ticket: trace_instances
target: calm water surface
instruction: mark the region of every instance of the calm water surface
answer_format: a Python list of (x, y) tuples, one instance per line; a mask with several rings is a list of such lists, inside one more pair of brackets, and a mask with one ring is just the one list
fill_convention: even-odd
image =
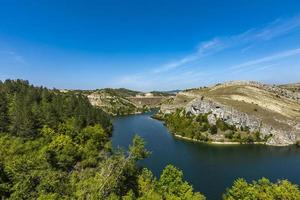
[(162, 122), (150, 118), (152, 113), (151, 113), (114, 118), (114, 128), (112, 141), (114, 147), (118, 147), (127, 148), (135, 134), (142, 136), (147, 142), (146, 148), (152, 152), (151, 156), (145, 160), (141, 162), (141, 165), (150, 169), (157, 177), (167, 164), (172, 164), (183, 170), (185, 179), (191, 183), (196, 190), (204, 194), (209, 199), (221, 199), (222, 193), (224, 193), (227, 187), (231, 186), (234, 180), (240, 177), (244, 178), (249, 181), (258, 179), (262, 177), (266, 177), (273, 181), (280, 179), (287, 179), (294, 183), (300, 184), (300, 148), (294, 147), (272, 147), (261, 145), (216, 145), (193, 142), (174, 138), (168, 131)]

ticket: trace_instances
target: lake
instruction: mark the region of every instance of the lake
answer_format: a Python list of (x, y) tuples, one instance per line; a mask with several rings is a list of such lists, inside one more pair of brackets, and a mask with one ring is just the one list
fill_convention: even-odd
[(134, 135), (137, 134), (144, 138), (146, 142), (146, 148), (152, 152), (151, 156), (139, 164), (150, 169), (151, 169), (155, 176), (159, 176), (165, 166), (169, 164), (173, 164), (184, 172), (185, 180), (192, 184), (195, 190), (200, 192), (206, 196), (208, 200), (221, 199), (222, 195), (226, 190), (226, 188), (231, 186), (234, 180), (238, 178), (245, 178), (247, 181), (256, 180), (262, 177), (266, 177), (273, 181), (280, 179), (287, 179), (293, 183), (300, 184), (300, 149), (294, 146), (284, 147), (274, 147), (262, 145), (221, 145), (200, 143), (174, 138), (168, 131), (161, 121), (156, 120), (149, 117), (153, 114), (152, 112), (143, 114), (118, 117), (113, 118), (114, 131), (112, 139), (113, 147), (120, 147), (127, 148), (131, 142)]

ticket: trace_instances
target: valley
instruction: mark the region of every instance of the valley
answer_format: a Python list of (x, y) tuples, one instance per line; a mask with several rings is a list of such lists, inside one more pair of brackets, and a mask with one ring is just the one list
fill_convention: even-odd
[[(140, 200), (151, 199), (160, 200), (167, 199), (198, 200), (222, 198), (226, 200), (236, 199), (252, 190), (257, 198), (262, 194), (274, 199), (300, 199), (298, 168), (300, 162), (299, 149), (294, 143), (293, 137), (298, 140), (298, 132), (289, 132), (295, 136), (289, 137), (275, 126), (270, 130), (276, 130), (278, 135), (270, 135), (268, 131), (263, 138), (261, 124), (276, 119), (280, 116), (282, 120), (280, 126), (290, 127), (286, 131), (292, 130), (298, 119), (297, 110), (294, 106), (298, 104), (297, 94), (291, 95), (285, 90), (255, 83), (227, 83), (207, 88), (191, 89), (179, 92), (176, 96), (169, 94), (159, 94), (139, 93), (124, 89), (101, 89), (96, 91), (48, 89), (31, 85), (26, 81), (18, 79), (0, 82), (0, 156), (0, 196), (5, 199), (106, 199), (113, 200), (136, 199)], [(253, 90), (262, 97), (274, 101), (270, 103), (258, 97), (256, 104), (246, 110), (247, 105), (253, 104), (240, 99)], [(271, 111), (269, 105), (288, 108), (282, 112), (277, 109)], [(228, 95), (239, 95), (227, 104)], [(250, 114), (260, 112), (262, 108), (264, 113), (257, 115)], [(288, 123), (283, 120), (289, 120), (294, 123)], [(144, 108), (138, 112), (134, 109)], [(97, 93), (93, 98), (88, 96)], [(163, 121), (155, 120), (153, 116)], [(282, 193), (287, 190), (292, 193)], [(294, 183), (288, 182), (286, 177)], [(251, 100), (256, 98), (248, 96)], [(265, 187), (270, 188), (266, 192)]]

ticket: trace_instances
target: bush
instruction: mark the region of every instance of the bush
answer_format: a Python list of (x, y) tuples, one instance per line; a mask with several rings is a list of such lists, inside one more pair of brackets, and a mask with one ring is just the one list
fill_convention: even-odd
[(225, 200), (244, 199), (283, 199), (296, 200), (300, 199), (300, 191), (297, 185), (295, 185), (286, 180), (280, 180), (275, 183), (270, 182), (267, 178), (263, 178), (257, 181), (253, 181), (252, 183), (248, 183), (243, 179), (238, 179), (236, 180), (231, 188), (227, 189), (226, 193), (223, 195), (223, 199)]
[(261, 138), (260, 134), (261, 136), (260, 132), (256, 131), (254, 134), (255, 141), (259, 142), (260, 140), (261, 142)]
[(196, 121), (200, 123), (208, 123), (208, 121), (207, 114), (200, 114), (196, 117)]
[(203, 132), (208, 131), (208, 130), (210, 127), (211, 126), (207, 123), (202, 123), (200, 127), (200, 131)]
[(233, 136), (233, 140), (239, 142), (241, 142), (241, 134), (237, 132), (235, 132)]
[(226, 130), (224, 136), (226, 137), (224, 138), (232, 139), (234, 135), (234, 131), (230, 130)]
[(216, 125), (212, 125), (209, 130), (209, 131), (212, 135), (217, 134), (218, 130), (217, 126)]
[(229, 129), (229, 127), (223, 120), (219, 119), (217, 119), (216, 124), (216, 125), (221, 131), (225, 131)]
[(249, 144), (254, 143), (255, 140), (254, 139), (252, 135), (249, 135), (247, 136), (243, 138), (242, 137), (242, 142), (245, 143)]

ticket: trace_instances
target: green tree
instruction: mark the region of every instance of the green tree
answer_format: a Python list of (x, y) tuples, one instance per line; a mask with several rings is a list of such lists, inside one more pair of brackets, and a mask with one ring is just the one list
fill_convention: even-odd
[(9, 123), (8, 112), (8, 101), (5, 93), (0, 87), (0, 132), (3, 132), (7, 131)]
[(149, 156), (150, 154), (150, 152), (145, 149), (145, 142), (140, 136), (136, 135), (135, 135), (133, 139), (133, 144), (129, 146), (129, 151), (132, 159), (136, 161), (139, 160), (143, 159)]
[(80, 153), (79, 155), (79, 150), (77, 144), (75, 144), (69, 136), (65, 135), (60, 135), (56, 137), (55, 137), (53, 141), (46, 147), (45, 152), (44, 154), (47, 161), (54, 167), (60, 168), (65, 170), (69, 170), (79, 159)]
[(205, 197), (199, 193), (194, 193), (193, 190), (192, 186), (191, 186), (185, 181), (183, 181), (183, 173), (175, 167), (171, 165), (168, 165), (163, 171), (162, 175), (160, 177), (158, 184), (159, 190), (161, 194), (164, 194), (167, 199), (176, 199), (176, 197), (179, 199), (185, 200), (194, 199), (199, 199), (197, 200), (205, 199)]
[(297, 200), (300, 199), (300, 191), (298, 186), (293, 184), (286, 180), (280, 180), (275, 183), (270, 182), (268, 179), (264, 178), (261, 179), (257, 181), (253, 181), (252, 183), (247, 183), (244, 179), (240, 179), (236, 180), (231, 188), (227, 189), (226, 193), (223, 195), (223, 199), (226, 200), (234, 200), (238, 199), (245, 200), (243, 199), (252, 200), (281, 199)]

